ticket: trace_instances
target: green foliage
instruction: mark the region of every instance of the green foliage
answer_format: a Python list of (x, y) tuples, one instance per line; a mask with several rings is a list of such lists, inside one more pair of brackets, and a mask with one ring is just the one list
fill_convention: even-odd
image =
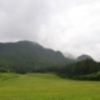
[(59, 70), (58, 74), (62, 77), (65, 77), (74, 79), (89, 80), (100, 80), (100, 63), (98, 63), (92, 60), (88, 59), (83, 61), (82, 61), (72, 64), (65, 66), (60, 70)]
[(98, 71), (97, 73), (89, 74), (90, 75), (85, 75), (77, 76), (78, 79), (83, 80), (100, 80), (100, 72)]
[(36, 43), (27, 41), (19, 41), (21, 42), (13, 43), (6, 43), (4, 44), (0, 43), (0, 70), (1, 72), (5, 72), (9, 71), (19, 73), (36, 72), (44, 72), (49, 71), (49, 68), (56, 65), (57, 64), (66, 64), (72, 61), (70, 59), (66, 59), (60, 52), (52, 51), (54, 50), (44, 48), (40, 45)]

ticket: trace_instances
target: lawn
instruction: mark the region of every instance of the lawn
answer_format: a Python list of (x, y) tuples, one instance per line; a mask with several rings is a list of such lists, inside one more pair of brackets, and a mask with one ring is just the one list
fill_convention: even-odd
[(0, 74), (0, 100), (100, 100), (100, 82), (98, 81), (80, 81), (65, 79), (63, 79), (53, 74), (26, 74), (22, 75), (10, 73), (8, 74), (2, 73), (4, 74)]

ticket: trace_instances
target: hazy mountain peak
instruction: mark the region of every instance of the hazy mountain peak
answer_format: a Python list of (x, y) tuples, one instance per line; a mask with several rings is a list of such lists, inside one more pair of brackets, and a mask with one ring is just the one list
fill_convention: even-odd
[(92, 57), (88, 55), (84, 54), (78, 57), (77, 58), (78, 62), (79, 61), (81, 60), (92, 59)]

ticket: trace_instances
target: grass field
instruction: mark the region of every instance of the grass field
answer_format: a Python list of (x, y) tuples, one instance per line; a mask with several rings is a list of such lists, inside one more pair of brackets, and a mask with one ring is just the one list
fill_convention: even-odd
[(100, 83), (99, 81), (95, 82), (91, 81), (79, 81), (64, 79), (62, 79), (55, 75), (51, 74), (27, 74), (23, 75), (13, 74), (0, 74), (0, 100), (100, 100)]

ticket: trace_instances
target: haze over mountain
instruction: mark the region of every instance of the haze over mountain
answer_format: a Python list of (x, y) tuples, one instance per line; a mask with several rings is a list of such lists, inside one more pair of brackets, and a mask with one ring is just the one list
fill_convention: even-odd
[(76, 59), (72, 54), (68, 53), (63, 53), (63, 55), (67, 58), (74, 59), (72, 60)]
[(77, 62), (78, 61), (89, 59), (93, 60), (93, 58), (88, 55), (82, 54), (84, 55), (82, 55), (77, 58)]

